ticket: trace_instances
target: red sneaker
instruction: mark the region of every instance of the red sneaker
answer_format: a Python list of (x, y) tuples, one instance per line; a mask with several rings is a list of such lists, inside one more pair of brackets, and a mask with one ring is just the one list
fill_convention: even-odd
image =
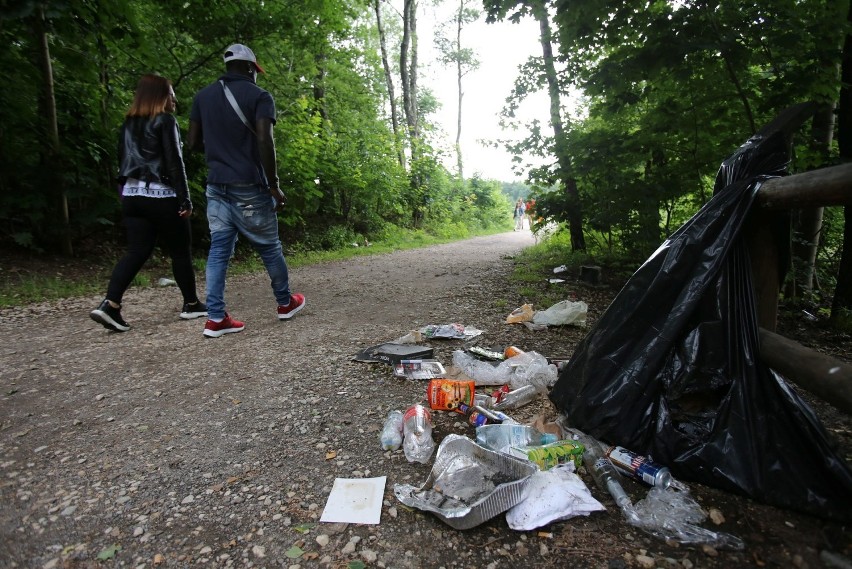
[(291, 298), (289, 304), (285, 306), (278, 306), (278, 318), (281, 320), (289, 319), (304, 308), (306, 304), (306, 300), (303, 294), (295, 293), (291, 295)]
[(239, 321), (232, 318), (226, 313), (224, 318), (221, 322), (217, 322), (208, 319), (204, 328), (203, 335), (206, 337), (216, 338), (229, 333), (234, 333), (242, 331), (245, 327), (244, 322)]

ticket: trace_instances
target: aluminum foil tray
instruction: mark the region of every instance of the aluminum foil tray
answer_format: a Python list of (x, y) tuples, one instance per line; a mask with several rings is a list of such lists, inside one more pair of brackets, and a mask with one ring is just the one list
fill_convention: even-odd
[(453, 528), (462, 530), (474, 527), (509, 509), (524, 499), (525, 488), (530, 476), (538, 469), (532, 462), (486, 449), (467, 437), (451, 434), (444, 438), (438, 448), (431, 472), (425, 483), (420, 487), (398, 484), (394, 486), (394, 493), (398, 500), (408, 506), (431, 512)]

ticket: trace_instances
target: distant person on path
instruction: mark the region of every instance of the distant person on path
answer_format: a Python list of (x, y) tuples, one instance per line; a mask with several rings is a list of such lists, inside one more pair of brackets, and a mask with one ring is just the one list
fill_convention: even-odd
[(287, 320), (303, 309), (306, 303), (304, 295), (290, 292), (288, 269), (279, 237), (277, 213), (284, 205), (284, 196), (279, 187), (273, 131), (276, 116), (274, 100), (268, 92), (256, 85), (257, 72), (263, 73), (252, 50), (239, 43), (228, 47), (224, 53), (226, 73), (196, 94), (191, 108), (188, 141), (190, 149), (204, 151), (208, 168), (206, 195), (211, 242), (206, 271), (209, 316), (203, 332), (204, 337), (215, 337), (242, 331), (246, 325), (227, 314), (224, 297), (226, 274), (239, 234), (245, 237), (259, 254), (270, 277), (272, 290), (278, 305), (276, 314), (280, 320)]
[(120, 130), (118, 152), (122, 215), (127, 234), (127, 251), (115, 266), (110, 279), (105, 300), (89, 314), (93, 320), (116, 332), (127, 332), (131, 326), (120, 316), (123, 295), (145, 262), (150, 258), (159, 236), (171, 257), (173, 274), (183, 296), (183, 307), (180, 317), (189, 320), (207, 315), (207, 307), (197, 298), (195, 273), (192, 265), (190, 217), (192, 210), (183, 160), (179, 130), (174, 114), (177, 100), (170, 80), (157, 75), (145, 74), (138, 82), (133, 100)]
[(518, 198), (514, 210), (514, 214), (515, 226), (514, 231), (520, 231), (524, 229), (525, 206), (524, 202), (522, 198)]

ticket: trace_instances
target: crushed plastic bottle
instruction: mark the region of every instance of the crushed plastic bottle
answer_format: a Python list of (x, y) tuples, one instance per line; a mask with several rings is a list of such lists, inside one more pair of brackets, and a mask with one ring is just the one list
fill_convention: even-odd
[(507, 410), (516, 409), (533, 401), (538, 397), (538, 391), (536, 387), (532, 385), (525, 385), (521, 387), (503, 394), (496, 402), (492, 403), (491, 408), (497, 410)]
[(706, 544), (718, 549), (744, 550), (744, 542), (737, 536), (724, 532), (710, 530), (697, 525), (705, 520), (707, 516), (703, 509), (689, 494), (688, 488), (676, 479), (668, 487), (656, 486), (650, 488), (646, 497), (638, 502), (635, 507), (641, 522), (632, 524), (657, 538), (669, 541), (674, 541), (687, 545)]
[(381, 446), (385, 450), (395, 451), (401, 446), (403, 439), (403, 422), (404, 416), (402, 412), (398, 410), (393, 410), (389, 412), (380, 435)]
[(486, 424), (476, 428), (476, 440), (478, 444), (495, 451), (505, 452), (507, 448), (537, 446), (557, 441), (555, 434), (543, 433), (533, 427), (526, 425), (506, 423)]
[(585, 448), (583, 455), (583, 462), (597, 485), (600, 489), (609, 493), (622, 511), (628, 522), (632, 524), (639, 524), (639, 517), (629, 497), (621, 485), (622, 477), (602, 451), (598, 442), (588, 437), (580, 439)]
[(566, 425), (564, 421), (558, 421), (563, 431), (563, 435), (570, 435), (577, 439), (585, 446), (586, 450), (583, 455), (583, 461), (599, 488), (610, 493), (621, 509), (628, 523), (657, 538), (689, 545), (706, 544), (716, 548), (739, 550), (744, 549), (744, 543), (739, 537), (723, 532), (716, 532), (697, 526), (707, 517), (701, 507), (689, 494), (688, 487), (672, 477), (667, 485), (655, 485), (650, 488), (646, 497), (633, 505), (621, 485), (619, 472), (606, 456), (605, 451), (597, 440), (577, 429)]
[(541, 394), (547, 394), (558, 378), (556, 366), (548, 363), (547, 358), (534, 351), (526, 352), (503, 361), (495, 366), (477, 359), (462, 350), (455, 350), (453, 354), (453, 362), (465, 375), (474, 380), (476, 386), (509, 384), (512, 389), (517, 389), (526, 385), (533, 385)]
[(422, 405), (417, 404), (408, 408), (404, 414), (403, 427), (404, 438), (403, 443), (403, 448), (406, 458), (410, 462), (415, 462), (425, 463), (430, 459), (434, 449), (434, 442), (432, 436), (433, 427), (430, 410)]

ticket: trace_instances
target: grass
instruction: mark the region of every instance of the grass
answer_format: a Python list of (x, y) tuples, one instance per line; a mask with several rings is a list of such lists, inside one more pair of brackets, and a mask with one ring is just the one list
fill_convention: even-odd
[(514, 257), (514, 269), (510, 278), (513, 283), (517, 285), (517, 290), (525, 302), (537, 307), (546, 308), (565, 299), (559, 292), (549, 287), (547, 279), (554, 276), (553, 268), (563, 265), (576, 267), (591, 262), (592, 256), (586, 253), (575, 253), (571, 251), (570, 244), (562, 234), (557, 233), (533, 246), (526, 248)]
[[(101, 254), (94, 260), (63, 261), (59, 267), (51, 261), (29, 262), (24, 258), (19, 264), (31, 267), (27, 269), (14, 268), (15, 262), (5, 263), (6, 267), (0, 267), (0, 308), (14, 307), (38, 302), (93, 295), (104, 293), (113, 267), (122, 251), (116, 248), (114, 257), (106, 258)], [(366, 247), (349, 247), (326, 251), (285, 251), (288, 267), (294, 268), (327, 262), (340, 261), (362, 256), (367, 256), (440, 244), (476, 236), (500, 233), (508, 230), (508, 226), (447, 237), (447, 228), (442, 228), (440, 237), (426, 231), (398, 230), (388, 242), (377, 241)], [(155, 286), (160, 277), (172, 278), (170, 261), (162, 252), (157, 251), (134, 279), (131, 286), (142, 287)], [(259, 256), (241, 241), (229, 271), (229, 276), (254, 274), (265, 270)], [(195, 256), (193, 263), (197, 275), (203, 275), (206, 267), (206, 257)]]
[(107, 278), (78, 281), (59, 277), (44, 275), (30, 275), (21, 277), (18, 281), (0, 285), (0, 308), (18, 306), (39, 301), (71, 297), (85, 296), (103, 291)]

